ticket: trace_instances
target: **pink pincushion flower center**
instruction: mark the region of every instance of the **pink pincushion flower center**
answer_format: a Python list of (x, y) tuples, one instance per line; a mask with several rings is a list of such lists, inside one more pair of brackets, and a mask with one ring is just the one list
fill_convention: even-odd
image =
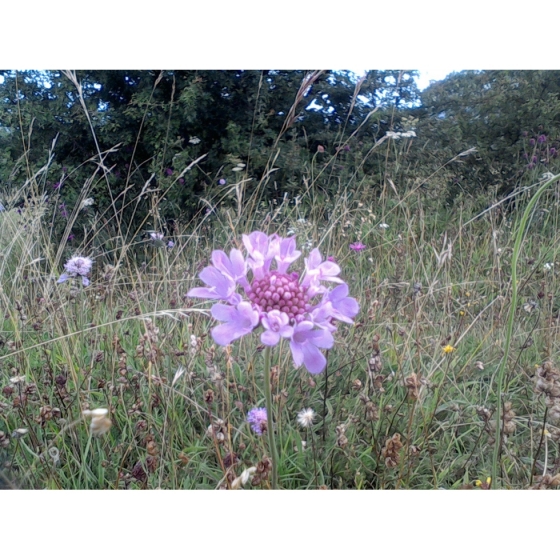
[(262, 312), (269, 312), (273, 310), (277, 310), (286, 313), (290, 319), (299, 322), (304, 319), (304, 315), (311, 307), (307, 290), (299, 284), (297, 274), (288, 274), (280, 273), (275, 271), (270, 273), (261, 279), (254, 279), (251, 286), (248, 296), (254, 305)]

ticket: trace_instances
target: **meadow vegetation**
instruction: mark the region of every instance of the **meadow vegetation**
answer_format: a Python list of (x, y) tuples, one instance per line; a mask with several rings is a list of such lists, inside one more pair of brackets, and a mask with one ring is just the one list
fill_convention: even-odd
[[(258, 188), (247, 191), (248, 169), (241, 165), (234, 181), (220, 191), (190, 220), (176, 220), (170, 230), (157, 209), (165, 193), (147, 191), (152, 211), (131, 230), (117, 206), (94, 209), (87, 203), (93, 181), (85, 183), (60, 233), (39, 186), (46, 169), (29, 172), (25, 185), (25, 205), (0, 212), (0, 465), (4, 484), (37, 489), (192, 489), (271, 488), (270, 440), (251, 429), (246, 416), (251, 409), (265, 406), (264, 348), (255, 332), (224, 347), (216, 344), (209, 332), (217, 323), (210, 315), (208, 302), (186, 296), (191, 288), (203, 285), (198, 276), (215, 249), (242, 249), (242, 235), (255, 231), (295, 237), (305, 257), (313, 247), (335, 260), (361, 310), (353, 324), (340, 324), (323, 373), (315, 375), (295, 366), (287, 344), (272, 348), (270, 374), (280, 489), (363, 489), (552, 488), (560, 484), (559, 257), (560, 182), (551, 173), (515, 188), (515, 205), (508, 205), (496, 194), (459, 193), (450, 205), (439, 189), (426, 189), (426, 176), (416, 176), (406, 153), (417, 137), (386, 135), (364, 152), (362, 167), (371, 155), (390, 161), (376, 186), (349, 174), (333, 178), (328, 195), (315, 185), (332, 171), (332, 160), (314, 158), (298, 194), (271, 202), (262, 198)], [(58, 283), (68, 258), (78, 255), (94, 259), (88, 287), (77, 276)], [(85, 233), (76, 240), (68, 234), (79, 219)], [(473, 151), (455, 156), (453, 164), (472, 155)]]

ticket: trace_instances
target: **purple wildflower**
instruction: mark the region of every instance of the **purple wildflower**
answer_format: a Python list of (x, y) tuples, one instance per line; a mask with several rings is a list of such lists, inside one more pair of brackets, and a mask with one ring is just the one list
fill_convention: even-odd
[[(224, 251), (218, 250), (212, 253), (212, 266), (205, 267), (199, 275), (207, 287), (192, 288), (186, 296), (222, 300), (211, 308), (212, 316), (223, 323), (212, 329), (212, 337), (219, 345), (226, 345), (262, 326), (261, 342), (268, 346), (276, 346), (282, 338), (288, 340), (296, 368), (304, 364), (311, 374), (321, 373), (327, 363), (320, 349), (330, 349), (334, 343), (332, 333), (336, 331), (335, 320), (350, 323), (360, 310), (356, 300), (348, 296), (348, 286), (339, 278), (340, 268), (333, 260), (323, 260), (319, 250), (314, 248), (305, 260), (305, 270), (301, 273), (288, 270), (302, 254), (296, 248), (295, 237), (285, 238), (256, 231), (248, 235), (242, 235), (247, 257), (238, 248), (231, 251), (229, 257)], [(339, 284), (334, 289), (323, 282)]]
[(532, 137), (529, 141), (529, 143), (531, 146), (535, 146), (536, 142), (537, 141), (533, 138)]
[(172, 248), (175, 246), (175, 242), (171, 240), (169, 240), (167, 244), (167, 247), (171, 249)]
[(557, 152), (556, 148), (552, 147), (550, 149), (550, 154), (552, 157), (556, 157), (557, 156)]
[(221, 185), (225, 185), (226, 184), (226, 180), (223, 178), (222, 178), (217, 182)]
[(165, 175), (171, 176), (173, 173), (173, 169), (171, 168), (167, 168), (165, 172), (167, 174)]
[(178, 180), (179, 184), (183, 185), (185, 181), (183, 177), (180, 177)]
[(59, 209), (61, 214), (64, 219), (66, 219), (68, 218), (68, 214), (65, 203), (63, 202), (59, 205)]
[(361, 251), (367, 247), (366, 245), (358, 241), (359, 242), (351, 243), (349, 246), (349, 248), (355, 251)]
[(267, 431), (267, 412), (266, 408), (252, 408), (247, 415), (247, 421), (250, 425), (253, 431), (259, 436), (263, 434), (263, 431)]
[(61, 183), (59, 182), (55, 182), (52, 186), (53, 189), (59, 189), (61, 185)]
[(542, 134), (538, 136), (537, 141), (538, 143), (542, 144), (546, 142), (547, 140), (547, 139), (546, 135)]
[(63, 267), (67, 270), (60, 277), (57, 282), (58, 283), (64, 282), (72, 277), (81, 277), (83, 286), (87, 286), (91, 283), (87, 277), (92, 269), (93, 260), (87, 257), (81, 257), (71, 257)]

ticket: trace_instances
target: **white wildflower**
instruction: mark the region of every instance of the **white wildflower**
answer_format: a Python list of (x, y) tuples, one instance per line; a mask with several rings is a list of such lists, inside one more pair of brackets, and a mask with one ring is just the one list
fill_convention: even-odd
[(94, 199), (92, 198), (87, 198), (83, 200), (80, 205), (80, 209), (82, 209), (93, 205), (94, 203)]
[(308, 428), (312, 426), (315, 416), (315, 412), (312, 408), (308, 408), (300, 411), (297, 416), (297, 422), (304, 428)]
[(379, 224), (379, 226), (381, 229), (385, 229), (389, 228), (389, 225), (386, 223), (383, 223)]
[(195, 145), (201, 142), (200, 138), (194, 136), (189, 139), (189, 143)]
[(88, 417), (90, 416), (92, 417), (90, 427), (92, 435), (96, 436), (100, 436), (106, 433), (110, 430), (112, 424), (111, 420), (107, 417), (108, 413), (108, 409), (102, 408), (91, 410), (84, 410), (83, 415)]

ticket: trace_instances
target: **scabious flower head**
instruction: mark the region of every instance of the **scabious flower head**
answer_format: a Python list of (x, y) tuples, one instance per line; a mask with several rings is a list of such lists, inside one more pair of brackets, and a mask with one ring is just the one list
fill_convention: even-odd
[[(335, 320), (350, 323), (360, 310), (356, 300), (348, 296), (348, 287), (339, 276), (341, 270), (337, 263), (323, 259), (318, 248), (313, 249), (304, 261), (306, 267), (298, 272), (289, 270), (301, 256), (301, 251), (297, 250), (295, 237), (284, 238), (257, 231), (243, 236), (246, 256), (238, 249), (232, 249), (229, 255), (219, 249), (212, 252), (212, 265), (203, 269), (199, 276), (207, 286), (190, 289), (187, 296), (219, 300), (211, 309), (212, 317), (222, 323), (211, 330), (213, 338), (219, 345), (227, 345), (257, 328), (262, 327), (261, 342), (268, 346), (275, 346), (283, 339), (288, 340), (296, 368), (303, 364), (311, 374), (319, 374), (324, 368), (327, 362), (320, 349), (330, 349), (334, 343), (332, 333), (336, 331)], [(333, 290), (327, 283), (338, 284)]]
[(68, 260), (64, 267), (66, 270), (60, 277), (57, 282), (58, 283), (64, 282), (72, 277), (81, 277), (83, 286), (87, 286), (91, 283), (87, 277), (91, 271), (93, 262), (91, 258), (76, 256)]
[(247, 417), (247, 421), (250, 425), (252, 430), (258, 435), (262, 435), (267, 429), (267, 412), (266, 408), (254, 408), (249, 411)]
[(349, 246), (349, 248), (355, 251), (361, 251), (366, 248), (366, 245), (358, 241), (359, 242), (351, 243)]

